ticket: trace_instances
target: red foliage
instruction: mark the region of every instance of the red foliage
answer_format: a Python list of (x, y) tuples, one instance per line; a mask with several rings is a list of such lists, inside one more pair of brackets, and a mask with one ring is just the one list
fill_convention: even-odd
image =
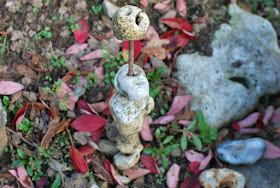
[(26, 104), (18, 110), (12, 122), (12, 129), (16, 130), (16, 122), (20, 116), (23, 116), (21, 115), (25, 114), (26, 110), (27, 110), (28, 104)]
[(93, 154), (95, 150), (93, 150), (95, 149), (89, 146), (81, 146), (79, 149), (79, 150), (81, 154), (86, 156), (91, 155)]
[(149, 155), (145, 155), (143, 154), (140, 159), (142, 164), (153, 173), (156, 174), (160, 174), (158, 167), (154, 159)]
[(101, 127), (98, 129), (92, 132), (92, 136), (93, 140), (96, 144), (99, 144), (99, 142), (105, 129), (104, 125), (103, 127)]
[(77, 150), (74, 146), (70, 146), (69, 150), (71, 161), (72, 159), (72, 164), (73, 168), (77, 170), (77, 171), (83, 173), (81, 174), (86, 174), (89, 170), (87, 164), (85, 160), (79, 151), (80, 150)]
[[(134, 42), (134, 60), (140, 55), (142, 47), (141, 41), (139, 40), (135, 41)], [(128, 55), (126, 51), (130, 50), (129, 49), (129, 41), (125, 41), (123, 45), (122, 51), (124, 56), (124, 57), (128, 57)]]
[(107, 120), (102, 117), (95, 114), (88, 114), (80, 116), (74, 120), (71, 124), (72, 127), (77, 130), (83, 132), (91, 132), (95, 131), (100, 128), (104, 126), (107, 121)]
[(74, 32), (74, 36), (76, 40), (79, 44), (82, 44), (89, 36), (89, 27), (87, 23), (84, 19), (79, 19), (81, 20), (78, 20), (77, 24), (79, 25), (79, 29), (76, 29)]

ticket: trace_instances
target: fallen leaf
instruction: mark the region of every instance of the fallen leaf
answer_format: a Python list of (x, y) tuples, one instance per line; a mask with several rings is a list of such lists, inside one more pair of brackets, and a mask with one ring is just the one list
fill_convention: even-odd
[(280, 120), (280, 108), (279, 108), (275, 110), (272, 117), (271, 116), (270, 122), (273, 124), (275, 124), (279, 122)]
[(244, 128), (247, 127), (254, 125), (257, 121), (260, 115), (260, 113), (259, 112), (255, 112), (251, 114), (247, 116), (247, 117), (240, 121), (236, 123), (236, 122), (232, 124), (233, 129), (238, 130), (239, 132), (239, 130)]
[(187, 8), (186, 1), (184, 0), (176, 0), (176, 8), (180, 16), (185, 17), (186, 17), (187, 13)]
[(86, 103), (88, 102), (84, 100), (79, 100), (77, 103), (77, 105), (78, 109), (82, 109), (87, 111), (88, 112), (92, 114), (94, 114), (98, 115), (98, 113), (92, 108), (90, 104)]
[(67, 121), (64, 119), (54, 127), (55, 133), (56, 135), (65, 130), (69, 127), (71, 120), (72, 119), (68, 119)]
[(87, 48), (88, 44), (86, 43), (82, 43), (84, 44), (74, 44), (68, 48), (67, 49), (63, 55), (64, 56), (72, 54), (75, 54)]
[(106, 109), (108, 106), (108, 104), (104, 102), (100, 102), (96, 103), (93, 103), (89, 105), (95, 110), (95, 111), (99, 113)]
[(149, 155), (142, 154), (140, 158), (142, 164), (153, 173), (156, 174), (160, 174), (158, 167), (154, 159)]
[(82, 147), (78, 147), (80, 148), (78, 149), (82, 155), (89, 156), (87, 155), (92, 155), (94, 152), (95, 151), (94, 148), (93, 148), (89, 146), (80, 146)]
[(147, 33), (145, 37), (145, 40), (149, 40), (147, 41), (154, 39), (160, 39), (159, 35), (155, 28), (152, 26), (150, 26)]
[(183, 29), (190, 32), (192, 31), (192, 25), (187, 22), (184, 18), (165, 18), (161, 19), (162, 22), (172, 28), (172, 29), (183, 30)]
[(98, 129), (103, 126), (104, 126), (107, 121), (107, 120), (95, 114), (88, 114), (80, 116), (74, 120), (71, 124), (72, 127), (77, 130), (83, 132), (92, 132)]
[(104, 67), (103, 66), (96, 68), (94, 71), (94, 72), (98, 77), (98, 82), (96, 83), (101, 83), (103, 79), (104, 81), (105, 77), (104, 72)]
[(74, 32), (74, 36), (76, 40), (79, 44), (82, 44), (89, 36), (89, 27), (87, 23), (84, 19), (79, 19), (81, 20), (78, 20), (77, 24), (79, 25), (79, 29), (76, 29)]
[(170, 0), (162, 0), (164, 1), (155, 4), (153, 8), (157, 10), (166, 11), (168, 11), (170, 9), (171, 5), (168, 4), (172, 1)]
[(112, 165), (113, 164), (110, 164), (111, 170), (112, 175), (114, 179), (121, 187), (125, 187), (120, 178), (118, 174)]
[(185, 155), (187, 159), (189, 162), (193, 162), (196, 161), (200, 163), (201, 161), (205, 159), (204, 155), (201, 153), (197, 152), (193, 150), (188, 150), (190, 151), (185, 151)]
[(268, 141), (265, 140), (267, 146), (266, 149), (264, 156), (264, 158), (273, 159), (280, 158), (280, 148), (276, 146)]
[(24, 166), (19, 166), (15, 168), (17, 169), (15, 170), (8, 170), (10, 174), (11, 174), (20, 182), (23, 187), (28, 188), (34, 188), (34, 185), (31, 180), (27, 173), (27, 172)]
[(152, 124), (159, 124), (164, 125), (174, 120), (175, 120), (176, 116), (175, 118), (175, 115), (164, 115), (166, 116), (162, 116), (155, 120), (154, 120)]
[(0, 66), (0, 79), (7, 80), (13, 80), (14, 76), (17, 74), (16, 70), (9, 66), (5, 66), (4, 65)]
[(26, 77), (30, 78), (34, 80), (37, 80), (38, 78), (37, 74), (30, 68), (27, 66), (23, 64), (21, 64), (13, 63), (12, 65), (18, 73), (19, 74)]
[(208, 154), (200, 163), (200, 165), (198, 169), (200, 170), (204, 170), (207, 166), (211, 160), (213, 156), (212, 150), (210, 150)]
[(181, 188), (201, 188), (201, 186), (199, 182), (199, 176), (192, 175), (188, 175), (190, 176), (187, 176), (183, 182), (181, 184)]
[(54, 123), (52, 121), (49, 123), (48, 130), (44, 136), (41, 142), (41, 147), (45, 149), (46, 150), (48, 149), (50, 144), (51, 144), (52, 140), (52, 139), (55, 135)]
[(99, 178), (107, 182), (108, 183), (113, 184), (113, 181), (110, 175), (106, 170), (100, 160), (98, 156), (95, 156), (90, 162), (90, 163), (92, 166), (94, 171)]
[(198, 170), (199, 166), (200, 166), (200, 162), (196, 161), (194, 161), (190, 163), (188, 168), (190, 172), (194, 172), (194, 171)]
[(151, 131), (148, 123), (148, 119), (147, 116), (146, 116), (143, 122), (143, 125), (140, 133), (141, 137), (144, 141), (152, 141), (153, 139), (153, 135)]
[(105, 53), (106, 53), (106, 51), (101, 49), (96, 49), (98, 50), (93, 50), (93, 51), (80, 58), (80, 61), (86, 61), (94, 59), (100, 59), (102, 58), (102, 54)]
[[(70, 88), (65, 82), (63, 82), (61, 83), (61, 87), (57, 92), (57, 97), (59, 101), (60, 102), (64, 105), (62, 106), (68, 107), (66, 108), (72, 111), (74, 110), (75, 104), (78, 99), (75, 95), (73, 91)], [(60, 81), (59, 79), (58, 81)]]
[(147, 0), (140, 0), (140, 4), (144, 6), (145, 7), (147, 7), (149, 3), (149, 1)]
[(92, 138), (95, 143), (99, 144), (101, 138), (103, 133), (105, 130), (105, 126), (104, 126), (102, 127), (101, 127), (98, 129), (92, 132)]
[(123, 171), (125, 175), (126, 174), (129, 178), (133, 179), (137, 179), (136, 178), (144, 176), (152, 171), (149, 170), (144, 168), (140, 168), (134, 169), (133, 168)]
[(267, 107), (265, 113), (264, 118), (263, 116), (263, 121), (264, 127), (266, 124), (267, 126), (271, 118), (272, 117), (275, 110), (273, 106), (271, 105)]
[(48, 177), (41, 177), (38, 181), (38, 183), (36, 183), (36, 188), (38, 188), (45, 187), (43, 186), (47, 183)]
[(93, 140), (92, 138), (88, 138), (88, 144), (96, 150), (100, 151), (99, 147), (98, 146)]
[(12, 122), (12, 127), (15, 131), (17, 128), (16, 127), (16, 123), (18, 119), (19, 118), (24, 114), (25, 114), (28, 107), (28, 104), (26, 104), (18, 110)]
[(192, 122), (188, 120), (179, 120), (178, 123), (186, 127)]
[(169, 44), (169, 40), (163, 39), (152, 39), (146, 43), (148, 44), (143, 48), (142, 49), (143, 52), (147, 54), (147, 56), (151, 57), (155, 56), (159, 58), (160, 59), (165, 59), (166, 57), (166, 49), (162, 46), (168, 44)]
[(170, 168), (167, 173), (167, 178), (166, 183), (168, 187), (169, 188), (176, 188), (178, 184), (179, 179), (180, 167), (180, 166), (175, 163), (170, 167)]
[(83, 173), (81, 174), (86, 174), (89, 170), (87, 164), (85, 160), (82, 156), (80, 152), (75, 147), (71, 145), (69, 149), (70, 157), (72, 161), (72, 164), (73, 168), (77, 170), (77, 171)]
[[(141, 40), (137, 40), (135, 41), (134, 42), (134, 60), (139, 56), (141, 52), (142, 46)], [(129, 52), (128, 54), (129, 46), (129, 41), (125, 41), (122, 48), (123, 57), (127, 58), (129, 61)]]
[(15, 82), (9, 81), (0, 81), (0, 95), (10, 95), (15, 93), (25, 88), (24, 87), (24, 86)]
[(180, 96), (175, 96), (175, 99), (174, 97), (173, 101), (169, 110), (166, 114), (169, 115), (174, 115), (181, 111), (184, 107), (188, 104), (192, 97), (191, 95), (184, 95)]

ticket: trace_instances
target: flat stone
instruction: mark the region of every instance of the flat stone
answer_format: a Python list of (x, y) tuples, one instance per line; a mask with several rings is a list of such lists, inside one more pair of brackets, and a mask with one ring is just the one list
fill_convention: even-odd
[(122, 170), (126, 170), (131, 168), (139, 161), (140, 157), (140, 152), (136, 152), (132, 154), (127, 156), (126, 154), (119, 152), (121, 153), (116, 154), (113, 159), (114, 160), (114, 164), (116, 165), (118, 169)]
[(261, 17), (249, 13), (241, 9), (235, 4), (229, 5), (229, 13), (231, 16), (230, 25), (226, 24), (222, 24), (216, 33), (211, 45), (213, 49), (213, 54), (211, 57), (201, 56), (197, 54), (184, 54), (179, 56), (176, 64), (178, 71), (177, 76), (181, 82), (185, 85), (187, 94), (191, 94), (193, 98), (190, 104), (190, 110), (202, 110), (206, 120), (211, 127), (219, 128), (228, 123), (241, 119), (254, 109), (258, 103), (260, 97), (265, 94), (277, 94), (280, 90), (280, 52), (277, 41), (277, 35), (270, 22)]
[(103, 6), (104, 13), (109, 17), (112, 18), (115, 13), (118, 9), (119, 9), (121, 8), (107, 0), (104, 0), (102, 4)]
[(218, 188), (222, 187), (235, 188), (244, 188), (245, 186), (246, 181), (245, 177), (241, 174), (237, 172), (226, 168), (218, 169), (213, 168), (211, 169), (203, 171), (199, 177), (199, 180), (201, 184), (204, 188)]
[(6, 128), (7, 116), (5, 109), (4, 109), (2, 104), (2, 100), (0, 98), (0, 141), (1, 139), (0, 146), (0, 157), (1, 157), (4, 150), (6, 146), (7, 142)]
[(116, 144), (110, 141), (105, 139), (101, 139), (98, 145), (100, 149), (100, 151), (101, 151), (112, 156), (113, 156), (119, 152), (118, 148), (117, 148)]
[(245, 165), (249, 165), (253, 164), (263, 156), (266, 150), (266, 144), (264, 140), (259, 138), (252, 138), (254, 139), (238, 140), (232, 141), (228, 141), (218, 145), (216, 148), (217, 156), (218, 154), (219, 159), (230, 164), (235, 165), (241, 165), (241, 164)]

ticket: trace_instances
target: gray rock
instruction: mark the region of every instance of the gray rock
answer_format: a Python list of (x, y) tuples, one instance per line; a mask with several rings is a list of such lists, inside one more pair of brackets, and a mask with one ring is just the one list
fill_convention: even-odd
[(121, 8), (107, 0), (104, 0), (102, 4), (103, 6), (104, 13), (109, 17), (112, 18), (115, 13), (118, 9), (119, 9)]
[[(237, 171), (245, 176), (246, 180), (246, 186), (249, 188), (277, 188), (279, 187), (280, 167), (280, 159), (269, 159), (263, 158), (253, 165), (249, 166), (242, 166), (244, 165), (234, 166), (231, 165), (227, 167), (229, 168), (236, 171)], [(272, 143), (279, 147), (280, 147), (280, 139), (278, 139), (278, 141)]]
[(115, 143), (114, 143), (110, 141), (105, 139), (101, 139), (98, 145), (100, 149), (100, 151), (101, 151), (112, 156), (118, 153), (119, 151)]
[(177, 148), (177, 149), (171, 152), (171, 156), (175, 158), (178, 157), (180, 157), (182, 152), (181, 153), (181, 149), (179, 148)]
[(114, 79), (114, 85), (117, 91), (123, 95), (127, 96), (130, 101), (139, 101), (143, 99), (145, 99), (149, 97), (149, 83), (142, 68), (140, 66), (136, 65), (133, 66), (134, 74), (134, 76), (128, 76), (128, 64), (124, 64), (119, 70), (116, 75)]
[(88, 143), (87, 138), (87, 137), (86, 133), (81, 132), (77, 131), (76, 131), (73, 136), (73, 137), (78, 143), (82, 145), (86, 145)]
[(5, 109), (3, 107), (1, 99), (0, 100), (0, 141), (1, 139), (0, 146), (0, 158), (3, 152), (5, 147), (6, 147), (7, 141), (6, 129), (7, 115)]
[(246, 179), (245, 178), (243, 175), (237, 172), (226, 168), (218, 169), (213, 168), (211, 169), (203, 171), (199, 177), (199, 180), (202, 186), (206, 188), (217, 188), (221, 187), (240, 188), (244, 188), (245, 186)]
[(106, 123), (105, 125), (106, 133), (107, 138), (111, 141), (114, 142), (116, 141), (116, 137), (119, 135), (116, 125), (116, 123), (114, 122), (110, 123)]
[(213, 49), (213, 56), (209, 57), (201, 56), (197, 54), (185, 54), (178, 57), (176, 66), (178, 70), (177, 76), (182, 83), (186, 86), (187, 93), (194, 95), (190, 105), (190, 110), (202, 110), (206, 120), (210, 126), (219, 128), (228, 123), (242, 118), (255, 108), (258, 102), (259, 97), (265, 94), (274, 94), (280, 92), (280, 51), (277, 42), (277, 36), (270, 22), (258, 16), (249, 13), (241, 9), (235, 4), (229, 5), (229, 13), (231, 16), (230, 25), (226, 24), (222, 24), (219, 30), (215, 33), (215, 37), (211, 44)]
[(252, 138), (254, 139), (238, 140), (232, 141), (228, 141), (218, 145), (216, 149), (217, 154), (219, 158), (223, 161), (233, 165), (238, 165), (242, 164), (247, 165), (253, 164), (263, 156), (266, 150), (266, 144), (263, 139), (257, 138)]
[(151, 58), (150, 58), (152, 66), (157, 68), (162, 67), (166, 68), (165, 69), (165, 70), (161, 75), (161, 77), (166, 78), (170, 77), (171, 71), (163, 61), (164, 60), (162, 60), (157, 57), (153, 57)]

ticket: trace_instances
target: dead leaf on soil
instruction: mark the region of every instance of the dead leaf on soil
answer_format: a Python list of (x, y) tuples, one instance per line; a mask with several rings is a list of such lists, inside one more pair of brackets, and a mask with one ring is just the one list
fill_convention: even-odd
[(16, 70), (11, 67), (7, 66), (0, 66), (0, 78), (6, 80), (6, 81), (11, 80), (13, 80), (14, 75), (18, 74), (17, 73)]
[(15, 93), (25, 88), (24, 87), (24, 86), (15, 82), (9, 81), (0, 81), (0, 95), (10, 95)]
[(98, 156), (95, 157), (90, 161), (90, 165), (91, 163), (93, 169), (97, 176), (99, 178), (105, 181), (110, 184), (113, 184), (113, 181), (111, 177), (107, 171), (105, 169)]
[(52, 141), (52, 139), (55, 135), (55, 130), (53, 122), (51, 121), (49, 124), (47, 133), (44, 136), (41, 142), (41, 147), (45, 149), (45, 150), (48, 149), (49, 146)]
[(160, 59), (165, 59), (166, 57), (166, 49), (162, 46), (165, 45), (169, 43), (169, 40), (163, 39), (152, 39), (152, 40), (147, 42), (147, 44), (143, 49), (142, 47), (142, 51), (148, 55), (150, 57), (156, 56), (157, 57)]
[(13, 68), (15, 68), (18, 73), (19, 74), (26, 77), (36, 80), (38, 79), (38, 76), (37, 75), (32, 69), (27, 66), (23, 64), (20, 64), (14, 63), (12, 64)]

